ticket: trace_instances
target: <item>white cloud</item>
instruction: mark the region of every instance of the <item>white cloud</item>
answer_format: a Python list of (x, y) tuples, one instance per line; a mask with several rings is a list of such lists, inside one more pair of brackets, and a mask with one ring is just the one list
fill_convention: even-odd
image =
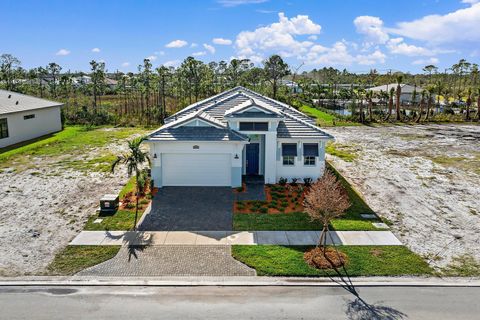
[(60, 56), (66, 56), (70, 54), (71, 52), (69, 50), (65, 49), (61, 49), (55, 53), (57, 54), (55, 55)]
[(356, 63), (363, 65), (383, 64), (387, 56), (378, 49), (371, 53), (365, 54), (360, 54), (356, 55), (349, 52), (349, 45), (353, 47), (353, 45), (345, 41), (338, 41), (331, 48), (318, 45), (313, 45), (304, 58), (304, 61), (309, 65), (327, 65), (347, 66)]
[(263, 3), (269, 1), (267, 0), (218, 0), (217, 2), (223, 6), (226, 7), (233, 7), (241, 5), (250, 4), (258, 4)]
[(212, 45), (206, 44), (204, 42), (203, 47), (212, 54), (214, 54), (216, 50), (215, 47), (211, 46)]
[(98, 48), (94, 48), (90, 51), (94, 53), (99, 53), (101, 50)]
[(220, 38), (215, 38), (211, 41), (215, 44), (220, 45), (230, 45), (232, 44), (232, 40), (228, 39)]
[(267, 26), (258, 28), (253, 31), (243, 31), (238, 34), (236, 38), (235, 45), (238, 55), (242, 58), (248, 58), (253, 61), (258, 60), (265, 53), (278, 53), (285, 57), (298, 56), (306, 53), (314, 43), (307, 41), (299, 41), (294, 38), (298, 35), (306, 35), (319, 34), (321, 30), (321, 26), (315, 23), (305, 15), (298, 15), (290, 19), (282, 12), (278, 14), (280, 20)]
[(358, 16), (353, 20), (357, 32), (365, 36), (367, 42), (374, 44), (383, 44), (390, 38), (383, 26), (383, 22), (380, 18), (372, 16)]
[(474, 4), (480, 2), (480, 0), (462, 0), (462, 3), (470, 4)]
[(186, 41), (182, 40), (175, 40), (173, 41), (172, 41), (165, 46), (168, 48), (180, 48), (185, 46), (189, 44)]
[(166, 54), (165, 53), (164, 51), (155, 51), (154, 54), (158, 56), (162, 56)]
[(130, 62), (124, 62), (120, 65), (125, 68), (130, 66)]
[(190, 48), (194, 48), (198, 46), (198, 44), (196, 43), (191, 43)]
[(439, 63), (439, 59), (435, 57), (432, 57), (428, 59), (422, 59), (414, 60), (412, 63), (412, 64), (417, 65), (428, 65), (432, 64), (434, 65)]
[(318, 36), (316, 35), (311, 35), (307, 38), (310, 40), (314, 41), (318, 39)]
[(477, 43), (480, 39), (480, 32), (475, 31), (478, 27), (480, 19), (480, 3), (475, 3), (468, 1), (472, 5), (444, 15), (429, 15), (413, 21), (398, 23), (396, 28), (392, 28), (387, 31), (413, 39), (423, 41), (434, 44), (455, 43), (470, 42)]
[(402, 37), (393, 38), (388, 41), (386, 45), (390, 52), (394, 54), (404, 55), (409, 56), (430, 56), (435, 54), (435, 52), (426, 48), (405, 43)]
[(157, 60), (157, 56), (155, 55), (151, 55), (145, 58), (146, 59), (147, 59), (151, 61), (152, 62), (156, 60)]
[(181, 61), (178, 59), (173, 60), (167, 61), (163, 63), (163, 66), (169, 67), (173, 66), (174, 67), (179, 65)]
[(200, 52), (196, 52), (192, 53), (192, 56), (203, 56), (207, 54), (207, 52), (205, 51), (198, 51)]

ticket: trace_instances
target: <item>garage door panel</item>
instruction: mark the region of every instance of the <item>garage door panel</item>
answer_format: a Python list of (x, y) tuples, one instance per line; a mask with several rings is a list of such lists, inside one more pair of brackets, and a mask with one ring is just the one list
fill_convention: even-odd
[(231, 186), (231, 160), (229, 154), (162, 154), (163, 180), (163, 186)]

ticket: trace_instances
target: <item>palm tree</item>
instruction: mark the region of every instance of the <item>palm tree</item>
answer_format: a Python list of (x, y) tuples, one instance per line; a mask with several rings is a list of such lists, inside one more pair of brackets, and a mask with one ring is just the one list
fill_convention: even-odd
[(396, 79), (397, 80), (396, 97), (396, 120), (399, 121), (401, 120), (400, 108), (401, 88), (401, 84), (403, 79), (403, 75), (399, 74)]
[(433, 97), (432, 93), (433, 89), (431, 87), (426, 89), (427, 93), (426, 91), (427, 95), (427, 110), (425, 118), (425, 121), (428, 121), (429, 119), (431, 106)]
[(388, 99), (389, 97), (388, 104), (388, 113), (384, 121), (388, 121), (392, 114), (393, 106), (393, 98), (395, 91), (395, 89), (393, 88), (391, 88), (388, 94)]
[(136, 186), (136, 202), (135, 217), (133, 229), (135, 230), (137, 222), (138, 214), (138, 202), (140, 186), (139, 183), (139, 176), (141, 175), (140, 166), (146, 162), (150, 165), (150, 160), (147, 152), (142, 151), (140, 147), (142, 143), (146, 138), (145, 136), (134, 139), (128, 142), (129, 152), (118, 156), (116, 160), (112, 163), (111, 170), (113, 174), (117, 165), (122, 164), (127, 167), (127, 173), (129, 177), (135, 174)]
[(472, 89), (470, 88), (469, 87), (467, 91), (466, 108), (466, 116), (465, 120), (469, 121), (470, 119), (470, 109), (472, 102)]
[(425, 101), (426, 91), (424, 90), (422, 90), (421, 95), (421, 97), (419, 109), (419, 114), (416, 120), (417, 123), (421, 121), (421, 119), (423, 112), (424, 105)]
[(372, 122), (373, 122), (372, 107), (373, 102), (372, 101), (373, 95), (373, 91), (370, 90), (366, 92), (366, 96), (368, 103), (369, 121)]

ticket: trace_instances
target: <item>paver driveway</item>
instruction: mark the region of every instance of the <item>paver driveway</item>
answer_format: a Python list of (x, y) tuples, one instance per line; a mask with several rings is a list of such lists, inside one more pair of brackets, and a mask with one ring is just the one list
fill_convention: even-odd
[(212, 231), (216, 230), (227, 231), (232, 230), (233, 208), (234, 195), (232, 189), (228, 187), (164, 187), (159, 190), (152, 202), (152, 208), (149, 214), (147, 214), (139, 227), (139, 230), (148, 231)]

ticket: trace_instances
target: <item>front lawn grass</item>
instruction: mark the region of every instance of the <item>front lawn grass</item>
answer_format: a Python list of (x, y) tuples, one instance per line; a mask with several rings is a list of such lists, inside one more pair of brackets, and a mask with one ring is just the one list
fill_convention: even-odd
[(67, 246), (66, 248), (56, 255), (54, 259), (47, 268), (47, 273), (50, 275), (72, 275), (84, 269), (98, 264), (114, 257), (118, 252), (121, 246)]
[[(124, 231), (133, 230), (134, 225), (135, 209), (131, 210), (119, 210), (113, 214), (95, 214), (89, 217), (84, 229), (86, 231)], [(137, 222), (141, 219), (144, 210), (139, 208)], [(99, 218), (103, 221), (99, 223), (94, 223), (94, 221)]]
[[(342, 246), (337, 248), (348, 256), (348, 261), (346, 269), (350, 276), (389, 276), (412, 275), (430, 275), (433, 271), (423, 259), (403, 246)], [(304, 252), (313, 247), (303, 246), (287, 246), (265, 245), (250, 246), (244, 245), (234, 245), (232, 248), (232, 256), (236, 259), (249, 266), (256, 269), (258, 275), (262, 276), (336, 276), (335, 270), (320, 270), (313, 268), (306, 264), (303, 258)]]
[[(233, 219), (233, 229), (239, 231), (273, 231), (277, 230), (286, 231), (298, 231), (321, 230), (323, 225), (317, 222), (312, 222), (307, 214), (303, 212), (294, 212), (292, 213), (269, 214), (251, 213), (235, 213)], [(341, 219), (337, 219), (332, 222), (332, 229), (340, 231), (353, 231), (360, 230), (364, 231), (369, 230), (377, 230), (370, 221), (354, 219), (343, 218)]]

